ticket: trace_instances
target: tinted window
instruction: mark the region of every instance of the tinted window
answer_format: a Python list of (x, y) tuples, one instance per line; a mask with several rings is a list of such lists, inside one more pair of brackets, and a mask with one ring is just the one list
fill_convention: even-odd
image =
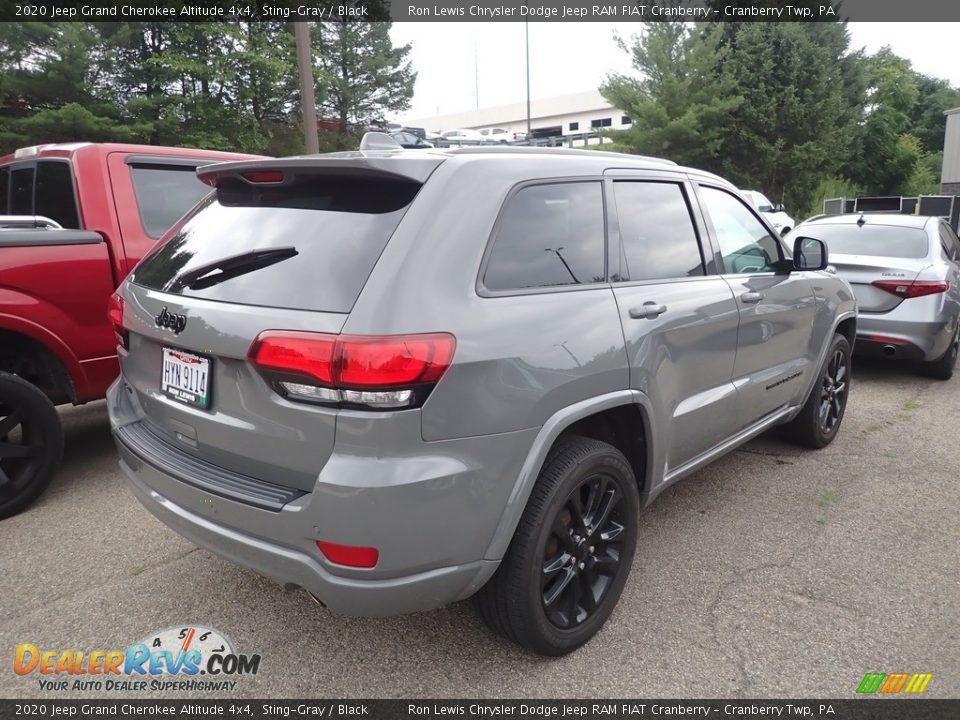
[(720, 247), (726, 272), (738, 274), (766, 272), (775, 272), (781, 256), (779, 243), (740, 199), (724, 191), (708, 187), (702, 187), (701, 192)]
[[(380, 255), (419, 187), (416, 183), (337, 177), (306, 178), (294, 186), (252, 186), (240, 181), (221, 181), (218, 192), (200, 205), (173, 236), (137, 267), (132, 281), (144, 286), (188, 296), (244, 304), (335, 312), (349, 312)], [(248, 252), (292, 247), (296, 254), (214, 284), (200, 283), (192, 289), (176, 282), (181, 275)], [(219, 272), (212, 268), (207, 278)]]
[(569, 130), (572, 131), (577, 131), (579, 128), (579, 122), (572, 122), (570, 123), (569, 124)]
[(131, 166), (131, 175), (142, 226), (146, 234), (153, 238), (158, 238), (174, 225), (182, 216), (211, 191), (210, 187), (206, 186), (197, 179), (194, 167), (157, 164), (139, 164)]
[(616, 205), (622, 243), (623, 256), (621, 260), (620, 280), (662, 279), (704, 275), (704, 270), (699, 245), (687, 203), (681, 186), (675, 183), (629, 182), (614, 182)]
[(16, 168), (11, 171), (10, 215), (33, 215), (33, 188), (34, 168), (32, 167)]
[(952, 228), (947, 224), (942, 221), (939, 225), (939, 230), (941, 239), (941, 243), (948, 258), (955, 261), (960, 257), (960, 243)]
[(8, 214), (8, 197), (10, 173), (9, 168), (5, 167), (0, 168), (0, 214)]
[(883, 257), (918, 258), (926, 257), (928, 248), (928, 240), (926, 231), (916, 228), (872, 224), (868, 222), (861, 227), (854, 223), (838, 225), (815, 224), (802, 229), (800, 233), (823, 240), (827, 244), (830, 254), (877, 256)]
[(483, 281), (488, 290), (501, 290), (572, 285), (604, 281), (605, 275), (604, 261), (605, 251), (602, 191), (600, 182), (580, 182), (530, 186), (523, 188), (510, 199), (502, 215)]
[(80, 229), (80, 225), (73, 184), (71, 167), (68, 162), (52, 161), (41, 161), (37, 163), (35, 198), (35, 214), (53, 219), (65, 228)]

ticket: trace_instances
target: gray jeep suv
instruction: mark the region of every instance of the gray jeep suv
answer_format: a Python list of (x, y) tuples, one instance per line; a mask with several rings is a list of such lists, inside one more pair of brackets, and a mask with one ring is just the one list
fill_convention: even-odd
[(639, 511), (669, 485), (767, 429), (781, 424), (802, 445), (824, 447), (838, 432), (850, 388), (850, 348), (855, 336), (856, 302), (846, 282), (827, 272), (824, 244), (804, 237), (788, 252), (776, 232), (730, 184), (718, 177), (652, 158), (576, 150), (512, 148), (370, 151), (213, 165), (197, 171), (216, 191), (180, 222), (126, 280), (113, 301), (122, 375), (108, 393), (112, 430), (134, 495), (162, 522), (204, 548), (292, 587), (303, 587), (324, 605), (345, 613), (377, 616), (423, 610), (474, 596), (490, 627), (538, 654), (559, 655), (579, 647), (598, 631), (617, 603), (634, 559)]

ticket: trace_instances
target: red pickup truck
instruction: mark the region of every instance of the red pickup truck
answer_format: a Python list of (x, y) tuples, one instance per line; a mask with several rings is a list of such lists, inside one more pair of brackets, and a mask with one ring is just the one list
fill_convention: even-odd
[(58, 465), (64, 441), (54, 404), (80, 404), (101, 398), (118, 373), (115, 336), (107, 315), (110, 298), (122, 279), (175, 222), (211, 190), (196, 179), (195, 167), (220, 161), (246, 159), (254, 156), (192, 149), (115, 144), (78, 143), (30, 147), (0, 158), (0, 519), (21, 511), (47, 487)]

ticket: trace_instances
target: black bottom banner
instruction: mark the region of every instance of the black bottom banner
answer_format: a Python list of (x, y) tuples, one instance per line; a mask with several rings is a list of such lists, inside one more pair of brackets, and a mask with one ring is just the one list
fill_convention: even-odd
[(822, 718), (834, 720), (955, 720), (960, 717), (960, 700), (906, 698), (864, 699), (834, 700), (463, 700), (180, 700), (52, 700), (30, 701), (0, 700), (0, 718), (83, 718), (99, 718), (123, 720), (130, 718), (308, 718), (330, 720), (365, 718), (376, 720), (409, 720), (427, 718), (465, 718), (541, 720), (546, 717), (564, 720), (630, 720), (682, 718)]

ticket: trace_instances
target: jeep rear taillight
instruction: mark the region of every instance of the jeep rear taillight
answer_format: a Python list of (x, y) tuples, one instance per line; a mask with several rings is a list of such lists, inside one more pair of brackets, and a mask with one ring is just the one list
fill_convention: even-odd
[(873, 282), (872, 285), (891, 294), (904, 299), (908, 299), (946, 292), (949, 288), (949, 283), (944, 281), (932, 281), (916, 280), (912, 282), (882, 280)]
[(289, 399), (338, 406), (357, 406), (372, 409), (403, 409), (421, 405), (451, 364), (456, 345), (454, 336), (447, 333), (436, 333), (390, 336), (361, 336), (273, 330), (260, 333), (247, 352), (250, 362), (276, 390)]
[(113, 330), (116, 339), (117, 345), (125, 350), (128, 350), (128, 343), (129, 335), (123, 324), (124, 304), (123, 298), (117, 293), (113, 293), (108, 301), (107, 314), (108, 321)]

